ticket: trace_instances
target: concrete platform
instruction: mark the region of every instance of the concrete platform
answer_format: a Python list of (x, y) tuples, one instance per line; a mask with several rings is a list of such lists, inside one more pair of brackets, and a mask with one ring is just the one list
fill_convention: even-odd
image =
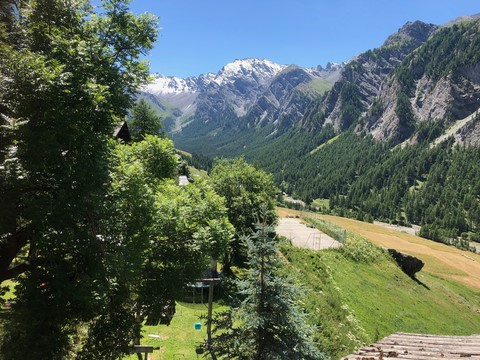
[(301, 219), (295, 218), (280, 218), (276, 229), (276, 233), (291, 240), (293, 246), (315, 250), (340, 247), (342, 243), (340, 243), (328, 235), (316, 229), (307, 227), (306, 225), (302, 223)]

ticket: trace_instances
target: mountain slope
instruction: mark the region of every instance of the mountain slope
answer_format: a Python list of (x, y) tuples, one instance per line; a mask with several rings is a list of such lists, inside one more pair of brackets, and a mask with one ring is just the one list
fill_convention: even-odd
[[(429, 121), (442, 121), (446, 123), (451, 123), (464, 118), (478, 110), (480, 106), (480, 28), (479, 22), (463, 22), (441, 29), (436, 33), (422, 46), (416, 51), (411, 53), (396, 70), (377, 100), (378, 109), (375, 114), (370, 114), (358, 129), (371, 133), (374, 138), (381, 140), (392, 138), (400, 140), (408, 138), (412, 135), (417, 124)], [(463, 141), (470, 142), (474, 141), (472, 137), (467, 136)]]
[[(343, 64), (327, 64), (326, 68), (306, 69), (293, 65), (289, 66), (277, 64), (268, 60), (250, 59), (242, 59), (226, 65), (216, 74), (210, 74), (184, 79), (154, 75), (154, 81), (143, 88), (140, 96), (146, 98), (163, 116), (167, 121), (178, 146), (186, 150), (207, 152), (212, 154), (226, 151), (230, 154), (238, 154), (244, 145), (250, 143), (251, 136), (264, 139), (270, 135), (275, 136), (295, 126), (303, 116), (308, 105), (331, 87), (332, 81), (338, 79)], [(228, 148), (230, 138), (240, 141), (239, 137), (243, 139), (243, 145), (235, 144)]]
[(333, 124), (336, 131), (340, 132), (346, 130), (360, 118), (372, 105), (377, 97), (383, 90), (384, 83), (397, 66), (404, 60), (406, 56), (425, 42), (438, 27), (434, 25), (416, 21), (405, 25), (396, 33), (390, 36), (380, 48), (363, 53), (348, 63), (341, 73), (340, 78), (335, 84), (333, 88), (321, 102), (311, 104), (303, 121), (305, 127), (313, 131), (327, 124)]
[[(330, 65), (330, 70), (320, 69), (306, 69), (295, 66), (283, 66), (271, 67), (278, 71), (256, 73), (253, 67), (249, 67), (246, 75), (242, 72), (230, 73), (229, 80), (216, 85), (211, 84), (202, 92), (197, 97), (195, 113), (190, 117), (191, 121), (180, 131), (173, 134), (173, 138), (179, 147), (189, 151), (201, 151), (211, 155), (220, 154), (224, 156), (237, 155), (249, 148), (255, 143), (266, 144), (297, 125), (303, 116), (308, 105), (319, 98), (326, 91), (331, 88), (331, 83), (324, 79), (329, 74), (335, 77), (339, 67)], [(258, 66), (258, 60), (249, 59), (254, 65)]]
[[(478, 20), (455, 20), (447, 27), (418, 22), (408, 23), (385, 41), (380, 48), (363, 53), (331, 73), (337, 80), (332, 89), (320, 95), (328, 86), (324, 69), (304, 69), (294, 66), (279, 68), (273, 77), (255, 82), (254, 72), (247, 73), (244, 83), (251, 84), (248, 101), (244, 99), (243, 113), (221, 90), (218, 83), (213, 83), (197, 96), (197, 108), (188, 125), (174, 136), (178, 147), (212, 156), (236, 156), (241, 154), (273, 174), (280, 189), (308, 203), (317, 198), (329, 199), (327, 211), (360, 219), (420, 225), (422, 236), (464, 248), (469, 248), (469, 240), (480, 241), (480, 149), (474, 146), (480, 145), (480, 26)], [(240, 90), (230, 76), (229, 96), (240, 96)]]
[[(460, 283), (453, 279), (458, 273), (433, 257), (425, 257), (426, 267), (416, 275), (418, 280), (411, 279), (403, 273), (386, 251), (373, 245), (350, 231), (347, 236), (347, 245), (339, 249), (323, 251), (313, 251), (291, 247), (286, 245), (282, 247), (282, 253), (288, 261), (286, 268), (289, 273), (293, 274), (306, 291), (301, 301), (306, 310), (308, 320), (318, 328), (317, 336), (322, 348), (333, 358), (337, 358), (383, 337), (398, 331), (435, 334), (462, 335), (469, 335), (480, 332), (477, 298), (480, 292), (477, 279), (477, 286), (468, 286)], [(394, 231), (382, 229), (392, 237), (403, 236)], [(365, 232), (369, 232), (375, 226), (366, 223)], [(461, 261), (462, 257), (460, 251), (453, 250)], [(444, 251), (448, 253), (450, 248), (445, 247)], [(300, 213), (299, 216), (311, 216)]]

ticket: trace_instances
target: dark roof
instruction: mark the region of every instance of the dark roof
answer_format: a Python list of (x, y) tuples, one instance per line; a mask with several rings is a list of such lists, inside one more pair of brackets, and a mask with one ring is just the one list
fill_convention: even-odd
[(131, 136), (129, 131), (128, 126), (126, 121), (120, 121), (122, 122), (118, 123), (114, 130), (113, 135), (114, 138), (120, 139), (124, 141), (124, 142), (128, 142), (131, 141)]
[(451, 336), (433, 335), (402, 333), (395, 333), (369, 346), (363, 347), (356, 353), (342, 358), (342, 360), (349, 360), (412, 359), (423, 359), (440, 360), (464, 358), (475, 359), (480, 359), (480, 335), (462, 336)]

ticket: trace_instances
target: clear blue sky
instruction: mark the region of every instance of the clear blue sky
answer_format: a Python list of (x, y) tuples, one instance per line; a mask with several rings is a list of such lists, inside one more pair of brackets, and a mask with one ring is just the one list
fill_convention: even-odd
[(216, 72), (229, 62), (247, 57), (264, 58), (283, 64), (295, 64), (306, 67), (324, 65), (328, 62), (339, 62), (347, 60), (364, 51), (380, 46), (387, 37), (408, 21), (419, 20), (430, 23), (441, 24), (459, 16), (480, 13), (480, 2), (475, 0), (266, 0), (133, 0), (130, 7), (134, 13), (150, 12), (160, 17), (160, 35), (158, 41), (148, 57), (152, 72), (183, 77), (194, 76), (209, 72)]

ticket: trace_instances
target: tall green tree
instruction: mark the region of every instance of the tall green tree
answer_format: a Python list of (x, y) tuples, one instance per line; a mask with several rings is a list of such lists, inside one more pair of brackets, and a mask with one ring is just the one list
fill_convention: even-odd
[(134, 140), (142, 140), (147, 134), (160, 136), (163, 127), (162, 120), (156, 113), (154, 109), (142, 98), (136, 102), (131, 111), (131, 119), (129, 128), (131, 133)]
[(221, 358), (249, 360), (302, 359), (324, 359), (323, 355), (317, 348), (312, 339), (312, 329), (304, 321), (302, 314), (295, 305), (295, 301), (298, 297), (298, 290), (287, 279), (280, 275), (278, 271), (281, 266), (278, 254), (277, 242), (273, 228), (267, 225), (264, 220), (256, 225), (256, 232), (252, 235), (244, 238), (248, 251), (248, 271), (245, 277), (235, 281), (239, 290), (239, 295), (242, 299), (240, 303), (234, 306), (228, 311), (218, 315), (214, 321), (215, 329), (210, 351)]
[[(104, 0), (100, 9), (94, 10), (88, 1), (36, 0), (16, 0), (2, 3), (0, 22), (0, 140), (0, 280), (18, 277), (17, 297), (1, 348), (3, 358), (15, 359), (24, 358), (52, 359), (71, 358), (78, 326), (112, 315), (117, 305), (111, 291), (115, 283), (115, 253), (118, 239), (107, 236), (105, 222), (109, 216), (105, 204), (108, 187), (110, 151), (108, 140), (116, 123), (125, 116), (138, 86), (148, 78), (147, 64), (137, 59), (151, 48), (156, 38), (156, 19), (149, 15), (135, 16), (128, 11), (128, 0)], [(129, 314), (117, 312), (116, 330), (122, 330), (121, 321)], [(124, 347), (111, 348), (110, 358), (118, 357)]]
[(263, 207), (266, 220), (271, 224), (275, 223), (277, 218), (275, 208), (278, 191), (273, 181), (272, 175), (265, 172), (250, 165), (242, 158), (231, 160), (224, 159), (217, 161), (210, 175), (213, 186), (216, 192), (225, 198), (226, 206), (228, 210), (228, 216), (230, 221), (235, 228), (236, 234), (236, 238), (231, 244), (229, 257), (231, 262), (241, 262), (245, 257), (245, 249), (239, 239), (243, 235), (247, 235), (251, 234), (255, 231), (256, 215)]
[(106, 223), (107, 233), (105, 241), (110, 247), (109, 256), (105, 261), (111, 269), (108, 296), (109, 303), (88, 328), (88, 336), (82, 346), (81, 359), (111, 358), (113, 349), (126, 352), (131, 341), (139, 344), (141, 324), (146, 320), (148, 324), (168, 323), (175, 311), (175, 303), (185, 283), (202, 277), (208, 267), (211, 257), (217, 258), (224, 253), (228, 242), (233, 234), (233, 228), (228, 220), (222, 198), (214, 193), (210, 185), (200, 181), (181, 187), (176, 184), (177, 173), (176, 169), (177, 159), (171, 140), (147, 134), (146, 139), (128, 146), (117, 145), (115, 149), (114, 167), (107, 205), (108, 210), (113, 220)]

